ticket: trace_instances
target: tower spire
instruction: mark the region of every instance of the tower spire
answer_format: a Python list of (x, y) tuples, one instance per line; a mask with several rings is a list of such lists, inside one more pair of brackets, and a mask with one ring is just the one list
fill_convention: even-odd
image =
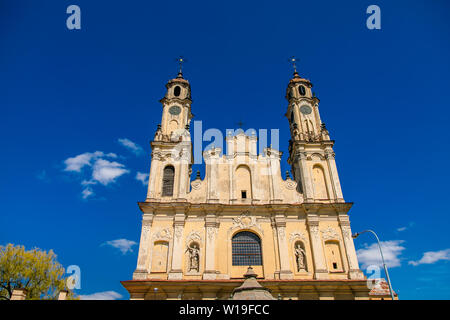
[(298, 58), (297, 58), (294, 56), (293, 56), (289, 58), (289, 60), (292, 64), (294, 71), (294, 78), (298, 78), (300, 77), (297, 71), (297, 66)]
[(178, 75), (177, 78), (183, 78), (182, 70), (183, 64), (183, 63), (187, 61), (185, 60), (183, 56), (180, 56), (175, 60), (178, 61), (179, 67)]

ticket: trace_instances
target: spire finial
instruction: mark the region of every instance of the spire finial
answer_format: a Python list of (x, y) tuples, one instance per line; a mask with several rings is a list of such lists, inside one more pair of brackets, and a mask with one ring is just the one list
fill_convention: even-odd
[(298, 58), (297, 58), (294, 56), (293, 56), (289, 58), (289, 60), (292, 64), (294, 71), (294, 77), (299, 77), (297, 70), (297, 66)]
[(179, 56), (176, 60), (178, 62), (179, 66), (178, 78), (183, 78), (182, 71), (183, 63), (187, 61), (183, 56)]
[(297, 73), (296, 64), (296, 62), (299, 60), (294, 56), (292, 56), (292, 58), (291, 56), (289, 60), (292, 64), (294, 69), (294, 73)]

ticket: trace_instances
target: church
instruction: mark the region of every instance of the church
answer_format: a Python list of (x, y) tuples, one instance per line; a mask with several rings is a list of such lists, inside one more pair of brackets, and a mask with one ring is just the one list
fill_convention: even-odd
[(181, 69), (177, 76), (166, 84), (166, 94), (160, 101), (162, 105), (162, 118), (151, 144), (151, 163), (146, 201), (138, 203), (143, 216), (137, 266), (132, 279), (120, 282), (128, 291), (131, 299), (229, 299), (234, 289), (242, 284), (247, 268), (251, 266), (259, 283), (270, 291), (275, 298), (296, 300), (315, 299), (331, 300), (338, 299), (362, 300), (370, 298), (367, 281), (359, 267), (350, 226), (349, 213), (352, 203), (344, 201), (335, 160), (334, 143), (319, 115), (319, 99), (312, 93), (312, 83), (299, 75), (294, 66), (295, 71), (287, 86), (285, 114), (291, 135), (288, 160), (291, 170), (282, 178), (280, 167), (281, 152), (269, 146), (257, 154), (257, 135), (246, 135), (242, 129), (226, 136), (226, 150), (214, 147), (204, 151), (205, 171), (203, 180), (199, 173), (191, 180), (193, 157), (189, 126), (193, 117), (190, 82), (183, 77)]

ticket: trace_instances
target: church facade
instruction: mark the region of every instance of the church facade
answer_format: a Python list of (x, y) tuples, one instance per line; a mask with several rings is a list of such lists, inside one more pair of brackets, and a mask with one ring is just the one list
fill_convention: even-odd
[(192, 145), (189, 127), (192, 118), (190, 85), (181, 72), (166, 84), (166, 93), (162, 101), (162, 119), (151, 144), (152, 150), (148, 189), (146, 200), (138, 204), (142, 213), (142, 226), (137, 266), (132, 280), (122, 282), (132, 299), (229, 299), (231, 292), (242, 283), (247, 268), (251, 266), (257, 275), (258, 282), (270, 290), (273, 296), (282, 299), (369, 299), (369, 291), (366, 280), (359, 267), (352, 236), (348, 212), (353, 204), (344, 200), (337, 170), (333, 148), (334, 143), (319, 115), (319, 100), (311, 91), (312, 83), (295, 72), (287, 87), (286, 93), (287, 105), (286, 112), (291, 134), (288, 162), (292, 173), (282, 177), (280, 167), (281, 152), (268, 146), (257, 155), (257, 138), (254, 134), (247, 135), (241, 130), (226, 136), (226, 151), (213, 147), (203, 153), (205, 172), (203, 180), (199, 174), (191, 181)]

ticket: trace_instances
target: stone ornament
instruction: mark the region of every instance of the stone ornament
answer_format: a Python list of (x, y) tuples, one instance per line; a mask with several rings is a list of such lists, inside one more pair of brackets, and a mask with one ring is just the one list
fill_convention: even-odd
[(166, 241), (170, 241), (172, 238), (172, 233), (171, 229), (167, 227), (167, 228), (160, 229), (159, 231), (154, 234), (152, 240), (155, 241), (162, 241), (160, 240)]
[(213, 227), (207, 227), (207, 235), (209, 240), (212, 241), (217, 234), (218, 230), (217, 228)]
[(259, 223), (257, 223), (256, 218), (257, 217), (251, 216), (249, 211), (244, 211), (239, 217), (235, 218), (233, 218), (233, 225), (230, 229), (238, 228), (243, 229), (249, 229), (253, 227), (256, 228), (263, 234), (263, 231)]
[(294, 190), (297, 186), (297, 182), (296, 182), (293, 180), (289, 178), (287, 179), (286, 179), (285, 183), (285, 187), (289, 190)]
[(199, 231), (193, 230), (188, 235), (186, 239), (186, 246), (188, 247), (191, 242), (193, 242), (202, 243), (202, 239), (201, 234)]
[(196, 180), (195, 180), (191, 182), (191, 186), (193, 190), (197, 190), (201, 188), (202, 180), (198, 179)]
[(322, 233), (322, 238), (325, 240), (339, 240), (339, 234), (336, 232), (337, 231), (329, 226), (327, 226), (329, 227), (321, 231)]
[(308, 241), (307, 240), (304, 234), (300, 231), (295, 231), (291, 233), (290, 234), (290, 242), (294, 242), (292, 241), (299, 239), (303, 241), (304, 242)]

